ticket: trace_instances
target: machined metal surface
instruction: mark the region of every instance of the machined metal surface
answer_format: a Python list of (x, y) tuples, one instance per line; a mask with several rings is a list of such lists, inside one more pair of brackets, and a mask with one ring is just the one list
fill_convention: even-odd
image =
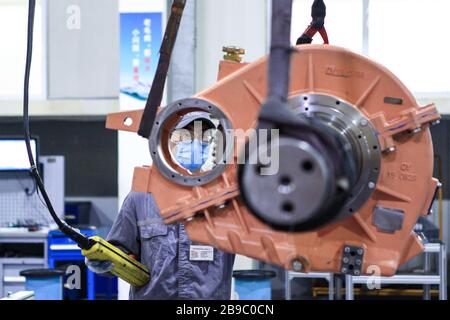
[[(276, 174), (266, 175), (261, 174), (260, 166), (255, 164), (242, 171), (242, 185), (245, 190), (246, 201), (251, 208), (263, 208), (257, 211), (263, 220), (273, 224), (280, 224), (285, 227), (294, 226), (305, 222), (312, 218), (331, 194), (336, 183), (329, 164), (315, 148), (305, 141), (300, 141), (293, 138), (282, 138), (272, 150), (279, 150), (279, 166)], [(257, 151), (250, 150), (250, 154)], [(264, 149), (259, 152), (266, 153)]]
[(353, 155), (358, 165), (359, 177), (350, 195), (350, 199), (341, 210), (339, 217), (343, 217), (351, 215), (364, 205), (370, 197), (374, 190), (379, 177), (381, 165), (381, 152), (377, 136), (377, 132), (368, 119), (355, 107), (341, 99), (332, 96), (320, 94), (305, 94), (290, 99), (289, 103), (292, 109), (296, 114), (311, 117), (319, 118), (342, 135), (346, 137), (350, 144), (347, 148)]
[[(244, 201), (256, 216), (273, 226), (283, 230), (300, 231), (319, 227), (352, 215), (366, 203), (375, 189), (380, 170), (381, 154), (376, 132), (366, 117), (356, 108), (343, 100), (332, 96), (320, 94), (306, 94), (290, 99), (289, 105), (294, 117), (303, 117), (308, 124), (308, 119), (313, 119), (310, 125), (298, 129), (304, 136), (292, 137), (281, 134), (278, 145), (271, 146), (271, 152), (264, 150), (254, 150), (257, 146), (250, 147), (249, 154), (273, 154), (278, 152), (279, 164), (277, 172), (271, 175), (263, 175), (258, 165), (241, 167), (241, 187)], [(313, 145), (307, 142), (316, 140), (317, 130), (323, 135), (334, 136), (341, 142), (334, 146), (325, 144), (323, 149), (317, 142)], [(343, 164), (354, 162), (356, 178), (344, 175), (335, 168), (337, 159)], [(329, 153), (334, 148), (342, 148), (347, 160), (342, 160), (342, 155), (334, 159)], [(335, 191), (339, 189), (347, 195), (348, 199), (338, 200), (344, 195)], [(267, 144), (260, 144), (259, 149), (268, 149)], [(336, 199), (333, 205), (326, 207), (332, 199)]]
[(170, 152), (167, 152), (166, 147), (168, 143), (168, 128), (173, 128), (174, 124), (181, 116), (194, 111), (203, 111), (208, 113), (219, 121), (221, 130), (225, 141), (224, 154), (220, 159), (229, 159), (232, 152), (233, 144), (229, 137), (226, 133), (232, 129), (231, 123), (221, 109), (210, 102), (200, 99), (191, 98), (177, 101), (169, 105), (158, 114), (149, 142), (150, 152), (155, 165), (165, 178), (177, 184), (185, 186), (198, 186), (206, 184), (212, 181), (218, 177), (224, 172), (226, 164), (220, 160), (215, 167), (210, 171), (200, 175), (191, 175), (181, 170), (172, 161)]

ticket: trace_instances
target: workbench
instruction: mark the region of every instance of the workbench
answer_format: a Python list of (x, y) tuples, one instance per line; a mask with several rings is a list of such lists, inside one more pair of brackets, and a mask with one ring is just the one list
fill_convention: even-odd
[(16, 292), (25, 290), (25, 278), (18, 275), (21, 271), (29, 269), (38, 269), (47, 268), (48, 264), (47, 251), (47, 246), (48, 230), (43, 230), (35, 232), (29, 232), (25, 229), (16, 229), (14, 230), (0, 229), (0, 274), (2, 277), (0, 280), (0, 297), (6, 297), (9, 292)]

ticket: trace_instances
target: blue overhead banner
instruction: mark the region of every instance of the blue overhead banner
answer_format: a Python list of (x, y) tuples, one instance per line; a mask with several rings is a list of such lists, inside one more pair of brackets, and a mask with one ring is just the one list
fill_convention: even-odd
[(163, 37), (162, 22), (163, 17), (161, 12), (148, 13), (121, 13), (120, 18), (120, 70), (121, 74), (120, 81), (121, 98), (130, 103), (133, 100), (146, 101), (155, 75), (159, 56), (159, 52)]

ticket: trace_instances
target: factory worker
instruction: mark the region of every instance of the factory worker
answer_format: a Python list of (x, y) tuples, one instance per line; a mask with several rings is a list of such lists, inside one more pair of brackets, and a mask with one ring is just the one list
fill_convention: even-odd
[[(118, 247), (134, 257), (149, 268), (151, 276), (150, 282), (142, 287), (132, 287), (130, 293), (130, 299), (141, 300), (162, 299), (201, 300), (228, 300), (231, 296), (232, 269), (234, 262), (234, 255), (223, 252), (212, 247), (192, 243), (189, 239), (183, 224), (179, 223), (171, 225), (164, 224), (153, 196), (147, 193), (132, 193), (127, 196), (107, 238), (110, 243)], [(170, 140), (171, 150), (177, 162), (192, 174), (202, 171), (208, 161), (208, 157), (211, 153), (211, 135), (206, 132), (210, 130), (214, 131), (216, 127), (206, 114), (192, 112), (181, 119), (172, 132), (172, 136)], [(107, 275), (112, 268), (111, 262), (91, 261), (86, 260), (86, 264), (93, 272)], [(193, 122), (200, 122), (204, 125), (201, 132), (194, 132)], [(188, 131), (192, 136), (187, 136)]]
[(182, 118), (172, 131), (169, 144), (169, 149), (176, 164), (187, 170), (190, 175), (200, 174), (212, 170), (216, 164), (216, 151), (218, 136), (220, 133), (213, 119), (205, 112), (191, 112)]

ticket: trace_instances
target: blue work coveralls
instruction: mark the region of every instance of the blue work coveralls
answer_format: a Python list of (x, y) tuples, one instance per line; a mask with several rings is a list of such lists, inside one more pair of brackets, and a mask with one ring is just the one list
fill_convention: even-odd
[(107, 240), (130, 254), (134, 255), (145, 265), (150, 269), (151, 279), (147, 285), (137, 288), (132, 287), (130, 293), (130, 299), (141, 300), (162, 299), (197, 300), (230, 300), (231, 292), (232, 270), (235, 256), (216, 249), (214, 249), (214, 261), (190, 261), (190, 250), (192, 243), (188, 237), (183, 224), (165, 225), (161, 217), (153, 196), (147, 193), (131, 193), (127, 196), (108, 236)]

